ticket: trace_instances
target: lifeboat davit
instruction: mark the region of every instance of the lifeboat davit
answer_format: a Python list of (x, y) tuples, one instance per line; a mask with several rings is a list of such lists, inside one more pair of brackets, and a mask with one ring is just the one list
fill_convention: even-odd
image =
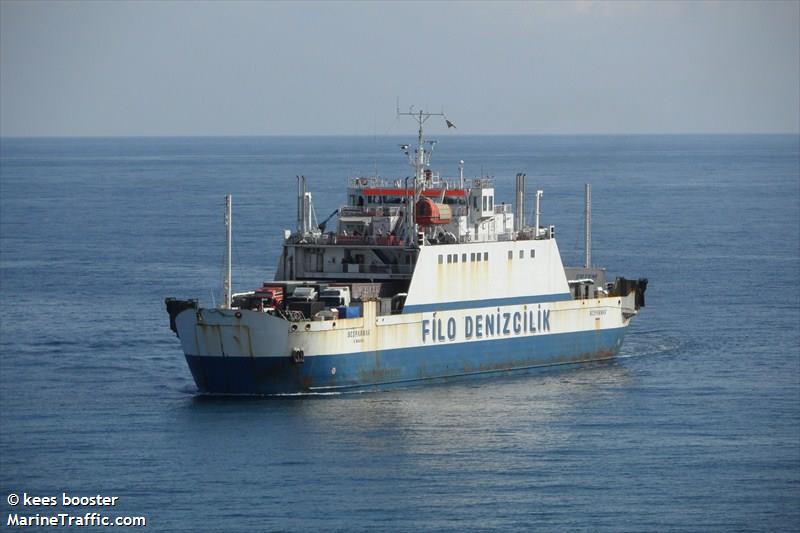
[(447, 224), (451, 221), (452, 215), (450, 206), (442, 203), (437, 203), (428, 197), (422, 196), (417, 202), (415, 212), (416, 223), (423, 226)]

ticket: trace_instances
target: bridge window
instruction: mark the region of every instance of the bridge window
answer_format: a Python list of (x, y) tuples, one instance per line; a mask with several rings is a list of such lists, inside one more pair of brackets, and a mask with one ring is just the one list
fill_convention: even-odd
[(462, 255), (462, 262), (467, 262), (467, 255), (468, 254), (464, 253)]
[(513, 253), (510, 249), (508, 252), (508, 258), (509, 260), (513, 259)]
[(484, 252), (484, 261), (488, 261), (488, 252)]
[(438, 255), (438, 264), (443, 264), (443, 255), (439, 254), (441, 255)]
[(519, 253), (519, 258), (522, 259), (524, 258), (524, 250), (520, 250)]
[(530, 251), (530, 258), (535, 258), (535, 251), (536, 250), (532, 249)]
[(452, 263), (452, 254), (447, 254), (447, 262), (448, 264)]
[(457, 254), (453, 254), (453, 263), (458, 263), (458, 254), (456, 253)]

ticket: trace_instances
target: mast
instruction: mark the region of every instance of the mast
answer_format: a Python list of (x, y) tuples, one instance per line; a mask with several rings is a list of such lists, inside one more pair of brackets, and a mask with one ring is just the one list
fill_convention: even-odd
[[(425, 145), (423, 126), (428, 119), (433, 116), (440, 116), (447, 120), (443, 112), (437, 113), (433, 113), (422, 110), (414, 111), (414, 106), (410, 107), (408, 112), (401, 112), (398, 101), (397, 116), (409, 116), (414, 118), (418, 123), (418, 144), (413, 157), (409, 149), (406, 152), (410, 164), (415, 170), (414, 193), (411, 205), (406, 204), (406, 217), (409, 222), (410, 230), (408, 237), (409, 241), (408, 244), (412, 244), (416, 243), (417, 235), (418, 231), (415, 217), (416, 205), (419, 199), (419, 196), (424, 188), (424, 168), (430, 164), (430, 157), (433, 151), (436, 141), (428, 141), (430, 148), (426, 150)], [(401, 147), (406, 149), (406, 144)]]
[(585, 228), (585, 249), (584, 268), (591, 268), (592, 264), (591, 257), (591, 184), (587, 183), (585, 185), (585, 206), (584, 210)]
[(225, 273), (223, 283), (224, 300), (223, 309), (230, 309), (232, 301), (232, 293), (231, 289), (232, 281), (232, 195), (226, 195), (225, 200), (225, 215), (226, 237), (226, 250)]
[(523, 230), (525, 223), (524, 208), (525, 186), (525, 173), (518, 173), (516, 176), (516, 189), (515, 224), (517, 232), (519, 232)]

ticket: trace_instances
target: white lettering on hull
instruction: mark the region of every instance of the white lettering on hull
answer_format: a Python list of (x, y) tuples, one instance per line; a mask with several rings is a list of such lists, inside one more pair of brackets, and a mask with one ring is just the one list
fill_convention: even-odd
[[(476, 339), (525, 335), (541, 333), (550, 331), (550, 309), (543, 309), (540, 304), (536, 310), (524, 310), (520, 311), (484, 313), (464, 316), (462, 326), (465, 340)], [(431, 319), (423, 319), (421, 323), (421, 334), (423, 343), (432, 342), (443, 342), (454, 341), (458, 336), (458, 323), (455, 317), (441, 318), (436, 317)]]

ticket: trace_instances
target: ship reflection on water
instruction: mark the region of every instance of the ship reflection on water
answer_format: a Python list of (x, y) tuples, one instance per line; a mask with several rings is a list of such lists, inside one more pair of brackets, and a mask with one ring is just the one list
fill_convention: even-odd
[(189, 441), (208, 443), (209, 434), (204, 423), (225, 425), (225, 433), (256, 440), (251, 444), (274, 451), (284, 449), (292, 441), (290, 448), (308, 453), (324, 441), (327, 452), (349, 450), (385, 454), (392, 450), (403, 455), (433, 455), (468, 452), (477, 449), (501, 449), (511, 448), (532, 451), (557, 447), (573, 438), (569, 430), (575, 426), (563, 422), (611, 401), (630, 385), (631, 375), (618, 361), (610, 360), (570, 368), (534, 369), (516, 374), (490, 378), (467, 378), (425, 387), (416, 386), (392, 390), (261, 398), (197, 396), (189, 397), (176, 422), (192, 432), (199, 431), (203, 436)]

